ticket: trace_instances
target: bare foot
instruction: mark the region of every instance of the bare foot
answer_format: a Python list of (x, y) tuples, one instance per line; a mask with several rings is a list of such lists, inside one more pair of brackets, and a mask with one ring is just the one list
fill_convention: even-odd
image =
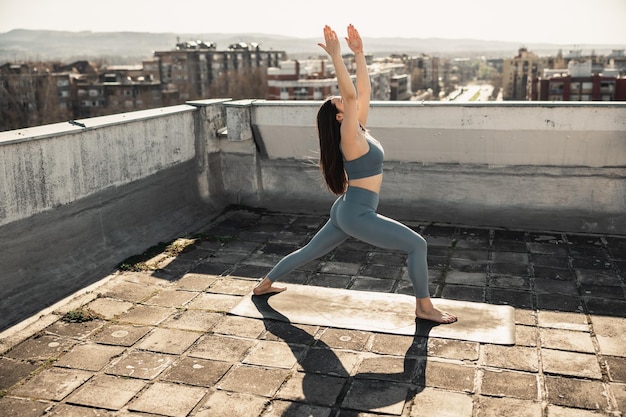
[(273, 293), (279, 293), (284, 291), (287, 289), (284, 287), (278, 287), (273, 285), (272, 281), (271, 281), (266, 277), (257, 284), (253, 290), (253, 295), (261, 295)]
[(417, 317), (421, 319), (428, 320), (438, 323), (445, 324), (455, 323), (459, 319), (454, 315), (447, 312), (441, 311), (433, 306), (430, 298), (425, 298), (421, 299), (416, 299), (416, 309), (415, 313)]

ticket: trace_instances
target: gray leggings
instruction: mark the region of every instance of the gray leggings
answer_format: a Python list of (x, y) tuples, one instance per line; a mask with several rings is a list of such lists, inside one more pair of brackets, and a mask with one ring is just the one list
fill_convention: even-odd
[(289, 254), (276, 264), (267, 276), (270, 281), (275, 281), (285, 276), (295, 269), (330, 252), (349, 237), (353, 237), (366, 243), (382, 248), (402, 251), (408, 254), (407, 268), (416, 298), (424, 298), (429, 297), (428, 284), (427, 245), (423, 237), (408, 227), (394, 220), (376, 213), (379, 200), (378, 194), (362, 188), (354, 187), (349, 187), (346, 193), (338, 198), (333, 205), (330, 212), (330, 219), (304, 247)]

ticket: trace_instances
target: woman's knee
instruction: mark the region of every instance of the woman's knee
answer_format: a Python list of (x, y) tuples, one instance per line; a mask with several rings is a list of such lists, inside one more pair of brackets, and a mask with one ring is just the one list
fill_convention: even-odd
[(427, 254), (428, 245), (427, 242), (421, 235), (417, 234), (416, 234), (413, 245), (414, 249), (413, 249), (415, 252)]

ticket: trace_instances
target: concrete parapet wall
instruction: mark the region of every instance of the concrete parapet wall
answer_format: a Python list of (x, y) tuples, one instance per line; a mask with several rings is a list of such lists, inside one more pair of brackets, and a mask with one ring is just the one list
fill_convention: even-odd
[[(488, 226), (600, 233), (626, 234), (626, 105), (622, 103), (449, 103), (377, 102), (372, 104), (368, 128), (386, 149), (385, 178), (381, 195), (381, 209), (391, 214), (426, 220)], [(317, 160), (318, 145), (314, 122), (319, 102), (268, 102), (258, 101), (251, 104), (252, 120), (261, 152), (263, 200), (278, 204), (324, 209), (329, 201), (317, 171), (309, 166)]]

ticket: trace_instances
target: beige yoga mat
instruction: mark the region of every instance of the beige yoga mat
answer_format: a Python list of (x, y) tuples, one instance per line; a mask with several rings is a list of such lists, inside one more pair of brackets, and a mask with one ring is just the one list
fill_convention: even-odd
[(424, 325), (424, 321), (416, 320), (414, 315), (415, 298), (408, 295), (371, 292), (291, 284), (286, 284), (287, 291), (269, 296), (254, 296), (250, 293), (228, 313), (239, 316), (272, 319), (293, 323), (403, 335), (417, 335), (497, 344), (510, 345), (515, 344), (515, 330), (514, 309), (508, 306), (434, 298), (433, 303), (436, 307), (454, 314), (460, 319), (455, 323), (435, 326)]

